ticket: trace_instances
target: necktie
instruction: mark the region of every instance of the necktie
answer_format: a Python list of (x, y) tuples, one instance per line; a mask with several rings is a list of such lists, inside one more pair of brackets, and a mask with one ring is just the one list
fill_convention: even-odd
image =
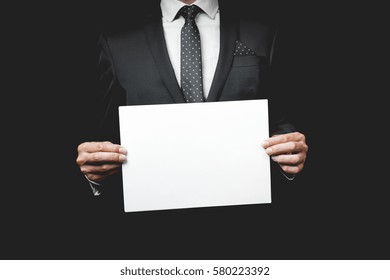
[(198, 13), (202, 11), (199, 7), (195, 5), (183, 6), (178, 13), (183, 16), (186, 21), (181, 30), (181, 86), (184, 97), (187, 102), (204, 102), (202, 79), (202, 70), (200, 36), (198, 28), (195, 22), (195, 18)]

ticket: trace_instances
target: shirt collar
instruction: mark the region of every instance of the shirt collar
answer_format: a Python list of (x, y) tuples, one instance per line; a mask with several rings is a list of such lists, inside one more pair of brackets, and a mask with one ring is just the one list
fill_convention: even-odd
[[(160, 4), (163, 18), (167, 21), (172, 22), (175, 18), (178, 12), (182, 7), (186, 5), (186, 4), (178, 0), (161, 0)], [(218, 0), (197, 0), (192, 4), (195, 4), (201, 8), (211, 19), (214, 19), (218, 11), (219, 6), (218, 4)]]

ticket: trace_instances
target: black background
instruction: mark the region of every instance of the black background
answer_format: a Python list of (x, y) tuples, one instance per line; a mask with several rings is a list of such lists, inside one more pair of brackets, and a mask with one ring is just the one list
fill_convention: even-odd
[(223, 207), (125, 214), (113, 217), (99, 210), (75, 164), (77, 144), (87, 139), (93, 122), (93, 86), (95, 66), (95, 42), (100, 29), (106, 25), (123, 24), (126, 18), (139, 14), (157, 1), (153, 0), (133, 8), (125, 1), (104, 1), (87, 4), (48, 3), (41, 5), (34, 3), (13, 7), (9, 22), (10, 29), (4, 33), (4, 86), (2, 110), (3, 131), (2, 136), (3, 156), (1, 204), (1, 259), (389, 259), (389, 230), (386, 226), (389, 209), (385, 164), (378, 161), (385, 152), (385, 111), (378, 100), (384, 91), (379, 81), (383, 75), (378, 71), (379, 35), (376, 20), (381, 19), (378, 12), (373, 15), (367, 7), (322, 1), (285, 3), (274, 1), (240, 1), (239, 7), (230, 1), (231, 8), (244, 10), (245, 5), (261, 7), (250, 9), (250, 13), (280, 27), (285, 53), (285, 67), (291, 74), (287, 79), (285, 90), (293, 102), (299, 130), (306, 134), (309, 150), (305, 170), (289, 183), (278, 176), (273, 176), (273, 204), (230, 207)]

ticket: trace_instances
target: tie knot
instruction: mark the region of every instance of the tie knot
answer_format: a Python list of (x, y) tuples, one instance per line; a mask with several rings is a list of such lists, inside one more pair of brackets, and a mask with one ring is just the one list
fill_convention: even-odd
[(185, 5), (187, 6), (183, 6), (179, 11), (179, 14), (183, 16), (186, 21), (191, 20), (189, 21), (193, 21), (199, 12), (200, 13), (202, 10), (198, 6), (194, 5)]

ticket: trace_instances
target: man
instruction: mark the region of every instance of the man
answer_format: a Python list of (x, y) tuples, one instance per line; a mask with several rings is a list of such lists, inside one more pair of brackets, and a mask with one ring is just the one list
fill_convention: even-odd
[[(99, 63), (98, 67), (102, 105), (101, 109), (102, 117), (99, 134), (94, 141), (81, 143), (78, 148), (77, 163), (81, 171), (89, 182), (94, 195), (104, 197), (114, 190), (120, 189), (117, 185), (120, 179), (121, 164), (127, 160), (126, 147), (119, 146), (118, 115), (118, 105), (160, 104), (194, 102), (208, 102), (268, 98), (270, 102), (271, 137), (261, 143), (266, 152), (279, 167), (285, 177), (290, 180), (303, 169), (308, 148), (304, 135), (296, 131), (294, 126), (284, 121), (282, 115), (276, 112), (283, 108), (273, 101), (275, 91), (269, 83), (276, 35), (276, 29), (253, 20), (240, 18), (215, 0), (161, 0), (159, 12), (154, 13), (123, 30), (103, 33), (99, 41)], [(186, 78), (184, 73), (184, 50), (187, 46), (181, 35), (195, 36), (200, 45), (199, 54), (194, 51), (190, 56), (200, 60), (200, 69), (196, 74), (202, 78), (199, 86), (203, 89), (196, 93), (200, 98), (193, 101), (186, 91)]]

